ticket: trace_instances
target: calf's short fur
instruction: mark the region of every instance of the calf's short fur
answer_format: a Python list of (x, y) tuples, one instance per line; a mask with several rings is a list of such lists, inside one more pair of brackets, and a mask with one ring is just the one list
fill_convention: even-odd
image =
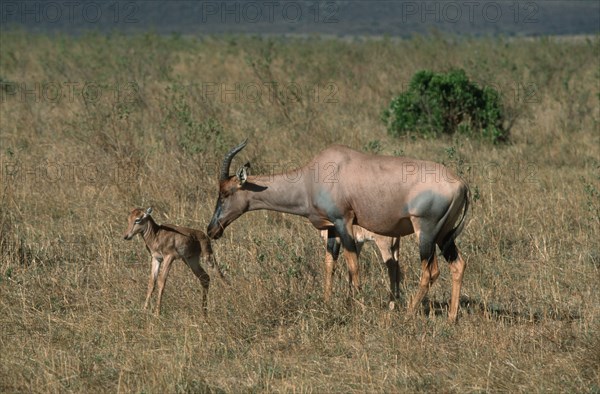
[(223, 280), (223, 275), (215, 263), (210, 241), (204, 232), (194, 229), (167, 224), (163, 225), (157, 224), (151, 216), (152, 208), (148, 208), (145, 213), (142, 209), (134, 208), (128, 216), (128, 227), (124, 234), (124, 240), (130, 240), (137, 234), (141, 234), (152, 259), (152, 269), (150, 275), (144, 309), (148, 308), (149, 301), (154, 290), (155, 284), (158, 280), (158, 296), (155, 313), (160, 315), (161, 301), (162, 295), (172, 262), (177, 259), (183, 259), (199, 280), (203, 288), (201, 306), (205, 316), (207, 309), (207, 295), (210, 283), (210, 277), (200, 264), (200, 260), (208, 266), (211, 271), (216, 273)]

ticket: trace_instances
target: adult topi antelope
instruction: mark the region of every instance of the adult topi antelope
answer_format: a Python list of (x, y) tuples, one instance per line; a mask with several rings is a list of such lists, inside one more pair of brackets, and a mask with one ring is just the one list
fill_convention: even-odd
[(460, 292), (465, 264), (454, 241), (463, 229), (469, 203), (469, 191), (466, 183), (441, 164), (407, 158), (370, 155), (358, 152), (344, 146), (334, 145), (322, 151), (303, 167), (285, 173), (253, 176), (247, 175), (248, 163), (239, 169), (234, 177), (229, 175), (230, 164), (235, 155), (247, 145), (245, 141), (226, 153), (220, 174), (219, 193), (213, 217), (207, 229), (209, 237), (216, 239), (222, 235), (225, 228), (246, 211), (265, 209), (305, 216), (318, 230), (333, 229), (341, 239), (353, 287), (360, 290), (355, 239), (353, 224), (378, 234), (393, 237), (399, 237), (417, 233), (422, 269), (419, 287), (409, 306), (409, 311), (414, 312), (439, 275), (439, 269), (435, 249), (437, 245), (448, 262), (452, 276), (452, 292), (448, 320), (455, 321), (457, 317)]
[(137, 234), (141, 234), (148, 250), (152, 257), (152, 269), (150, 275), (144, 309), (147, 309), (155, 284), (158, 279), (158, 296), (155, 314), (160, 315), (161, 299), (166, 281), (172, 262), (177, 259), (183, 259), (199, 280), (203, 288), (202, 303), (202, 310), (206, 315), (207, 305), (207, 294), (209, 289), (210, 277), (200, 265), (200, 260), (207, 264), (210, 270), (216, 272), (219, 277), (223, 279), (223, 275), (214, 261), (210, 241), (203, 231), (172, 225), (158, 225), (151, 216), (152, 208), (148, 208), (146, 212), (137, 208), (132, 210), (128, 217), (128, 226), (124, 234), (124, 240), (130, 240)]

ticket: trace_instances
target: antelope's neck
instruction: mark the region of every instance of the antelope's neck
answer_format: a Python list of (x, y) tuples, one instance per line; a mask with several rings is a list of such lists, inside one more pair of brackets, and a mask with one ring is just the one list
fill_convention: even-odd
[(262, 176), (249, 176), (247, 181), (250, 185), (247, 191), (249, 194), (249, 211), (263, 209), (292, 214), (306, 217), (309, 215), (308, 208), (308, 194), (304, 180), (302, 170), (299, 169), (290, 173)]
[(155, 250), (154, 246), (155, 246), (157, 239), (157, 235), (159, 227), (153, 220), (152, 218), (149, 218), (146, 228), (142, 234), (142, 236), (146, 244), (151, 251)]

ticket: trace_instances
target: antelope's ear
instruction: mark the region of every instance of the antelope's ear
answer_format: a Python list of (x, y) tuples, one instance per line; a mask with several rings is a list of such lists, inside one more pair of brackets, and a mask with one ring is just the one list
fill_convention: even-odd
[(236, 173), (236, 176), (238, 180), (240, 186), (244, 184), (246, 182), (247, 178), (247, 171), (250, 167), (250, 161), (243, 165), (245, 166), (240, 167)]
[(153, 212), (152, 207), (148, 207), (150, 208), (147, 208), (145, 215), (147, 216), (151, 215), (152, 212), (152, 210)]

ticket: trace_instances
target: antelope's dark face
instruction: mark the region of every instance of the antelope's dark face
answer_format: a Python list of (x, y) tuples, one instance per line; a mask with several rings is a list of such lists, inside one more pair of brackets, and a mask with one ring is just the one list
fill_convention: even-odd
[(153, 209), (149, 208), (146, 212), (138, 208), (134, 208), (131, 212), (128, 217), (128, 226), (123, 236), (125, 240), (131, 240), (136, 234), (141, 233), (146, 229), (147, 223), (151, 213)]
[(234, 156), (245, 147), (247, 141), (245, 141), (229, 151), (225, 156), (220, 176), (219, 185), (219, 194), (213, 216), (208, 226), (207, 231), (208, 236), (212, 239), (217, 239), (221, 237), (226, 227), (232, 222), (248, 210), (248, 196), (244, 189), (244, 185), (247, 178), (247, 170), (249, 167), (249, 163), (240, 168), (234, 176), (229, 176), (229, 169)]
[(236, 175), (225, 181), (220, 181), (219, 194), (214, 213), (211, 221), (208, 226), (207, 231), (208, 236), (212, 239), (217, 239), (221, 237), (226, 227), (248, 210), (248, 197), (244, 189), (245, 175), (243, 180)]

